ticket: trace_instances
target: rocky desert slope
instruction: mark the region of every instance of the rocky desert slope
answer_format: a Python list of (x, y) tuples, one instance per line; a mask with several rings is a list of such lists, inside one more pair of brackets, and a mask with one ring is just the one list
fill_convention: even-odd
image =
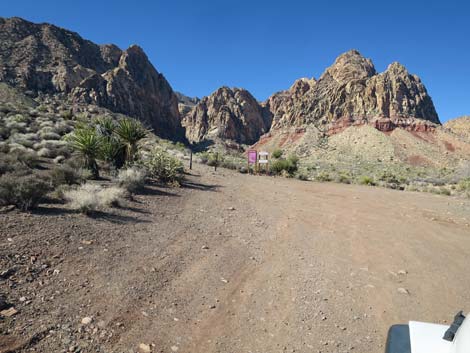
[(48, 24), (35, 24), (19, 18), (0, 19), (0, 39), (1, 43), (0, 58), (0, 81), (21, 89), (32, 95), (42, 94), (60, 94), (73, 102), (97, 105), (116, 112), (139, 118), (155, 131), (159, 136), (175, 139), (184, 139), (184, 131), (181, 126), (177, 98), (165, 77), (154, 68), (141, 48), (135, 45), (123, 51), (114, 45), (97, 45), (82, 38), (76, 33)]

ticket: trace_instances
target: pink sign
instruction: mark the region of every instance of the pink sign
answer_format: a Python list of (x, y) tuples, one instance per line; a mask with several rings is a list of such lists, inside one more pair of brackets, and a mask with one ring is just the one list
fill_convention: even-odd
[(256, 164), (257, 158), (257, 151), (255, 150), (249, 150), (248, 153), (248, 163), (251, 164)]

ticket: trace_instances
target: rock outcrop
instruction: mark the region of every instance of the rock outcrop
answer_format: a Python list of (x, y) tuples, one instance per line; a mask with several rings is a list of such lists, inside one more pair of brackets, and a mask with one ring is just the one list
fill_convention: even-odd
[(382, 131), (390, 131), (398, 127), (414, 131), (429, 131), (434, 129), (440, 122), (432, 101), (419, 77), (409, 74), (405, 68), (400, 63), (392, 63), (384, 73), (377, 73), (370, 59), (366, 59), (355, 49), (339, 56), (333, 65), (327, 69), (319, 79), (303, 79), (296, 81), (289, 90), (277, 93), (270, 97), (264, 105), (273, 113), (272, 129), (276, 130), (284, 127), (297, 127), (314, 124), (331, 134), (339, 132), (348, 126), (370, 124)]
[(48, 24), (35, 24), (19, 18), (0, 19), (0, 81), (33, 93), (45, 93), (50, 94), (63, 93), (69, 96), (73, 101), (99, 105), (116, 112), (139, 118), (154, 130), (159, 136), (175, 139), (184, 139), (184, 130), (181, 125), (177, 98), (165, 77), (154, 68), (141, 48), (133, 46), (124, 51), (113, 45), (97, 45), (82, 38), (76, 33)]
[(265, 111), (252, 95), (245, 89), (222, 87), (209, 96), (202, 98), (198, 104), (183, 117), (183, 125), (186, 129), (186, 137), (192, 142), (200, 142), (204, 140), (214, 140), (218, 139), (229, 140), (242, 144), (252, 144), (256, 142), (260, 136), (269, 130), (271, 121), (269, 112)]

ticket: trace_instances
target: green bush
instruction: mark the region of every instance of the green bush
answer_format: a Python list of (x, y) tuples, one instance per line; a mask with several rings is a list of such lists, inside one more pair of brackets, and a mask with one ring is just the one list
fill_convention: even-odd
[(335, 179), (336, 182), (346, 184), (351, 184), (351, 176), (348, 174), (344, 173), (340, 173)]
[(270, 170), (273, 174), (278, 175), (285, 173), (290, 176), (294, 175), (297, 172), (298, 168), (298, 157), (297, 157), (293, 155), (291, 156), (290, 156), (286, 159), (281, 158), (273, 161), (270, 166)]
[(50, 191), (50, 187), (48, 183), (34, 174), (24, 176), (20, 176), (10, 173), (0, 176), (0, 204), (7, 205), (13, 205), (23, 211), (27, 211), (36, 207), (43, 199), (46, 194)]
[(181, 181), (184, 170), (182, 163), (176, 158), (170, 155), (163, 150), (157, 147), (150, 153), (145, 156), (144, 157), (141, 162), (142, 166), (147, 170), (149, 177), (157, 179), (165, 183), (178, 183)]
[(467, 178), (460, 180), (457, 186), (457, 189), (460, 191), (466, 191), (470, 192), (470, 178)]
[(276, 159), (278, 159), (282, 157), (283, 153), (284, 152), (280, 149), (277, 149), (272, 152), (272, 157)]
[(360, 178), (359, 176), (358, 183), (361, 185), (367, 185), (372, 186), (376, 185), (376, 184), (373, 178), (369, 176), (361, 176)]
[(209, 153), (208, 158), (207, 165), (210, 166), (216, 167), (221, 166), (224, 160), (223, 156), (218, 152), (211, 152), (213, 153)]
[(315, 176), (315, 180), (321, 182), (329, 182), (333, 180), (333, 179), (330, 174), (326, 171), (322, 171)]

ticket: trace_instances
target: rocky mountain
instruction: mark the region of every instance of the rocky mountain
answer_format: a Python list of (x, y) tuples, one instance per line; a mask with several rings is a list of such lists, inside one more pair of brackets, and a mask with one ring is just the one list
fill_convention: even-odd
[(192, 142), (200, 142), (204, 140), (230, 140), (242, 144), (252, 144), (256, 142), (260, 136), (269, 130), (271, 122), (270, 113), (265, 110), (247, 90), (235, 88), (222, 87), (209, 96), (201, 99), (199, 103), (183, 117), (183, 125), (186, 129), (186, 137)]
[(272, 130), (276, 130), (284, 127), (299, 127), (313, 124), (319, 126), (330, 134), (336, 133), (351, 125), (372, 125), (382, 131), (390, 131), (397, 127), (409, 130), (422, 131), (432, 130), (435, 125), (440, 123), (432, 101), (419, 77), (409, 74), (405, 67), (398, 63), (392, 63), (384, 73), (377, 73), (371, 60), (364, 58), (357, 50), (352, 50), (339, 56), (331, 67), (326, 70), (318, 80), (312, 79), (299, 79), (289, 90), (277, 93), (270, 97), (265, 104), (273, 116)]
[(199, 103), (200, 99), (196, 97), (189, 97), (179, 92), (175, 92), (176, 95), (178, 99), (178, 105), (179, 111), (182, 116), (188, 113), (193, 107)]
[(109, 109), (115, 112), (137, 117), (154, 129), (155, 133), (163, 137), (177, 139), (184, 139), (184, 130), (181, 125), (177, 98), (165, 77), (154, 68), (141, 48), (135, 45), (123, 51), (114, 45), (97, 45), (82, 38), (76, 33), (48, 24), (35, 24), (19, 18), (0, 18), (0, 81), (19, 88), (33, 95), (40, 93), (53, 94), (64, 94), (73, 102), (95, 104)]

